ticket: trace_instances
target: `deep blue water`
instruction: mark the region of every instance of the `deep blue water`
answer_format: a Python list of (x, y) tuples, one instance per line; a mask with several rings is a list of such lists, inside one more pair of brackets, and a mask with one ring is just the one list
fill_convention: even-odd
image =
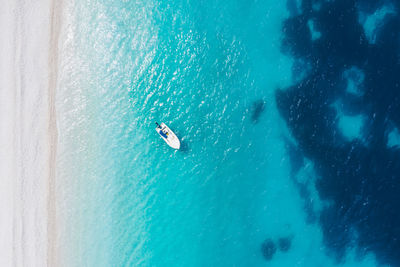
[[(389, 1), (323, 1), (299, 0), (277, 1), (96, 1), (77, 1), (68, 6), (69, 23), (65, 30), (69, 37), (61, 46), (65, 53), (62, 63), (58, 105), (60, 140), (58, 160), (64, 207), (61, 213), (66, 219), (61, 238), (66, 247), (62, 255), (68, 266), (363, 266), (400, 265), (400, 246), (399, 184), (400, 154), (399, 43), (399, 3)], [(174, 151), (161, 140), (154, 129), (154, 121), (167, 123), (182, 140), (182, 150)]]
[[(332, 250), (338, 261), (343, 261), (347, 246), (356, 246), (360, 251), (374, 251), (380, 264), (400, 265), (400, 182), (400, 151), (398, 145), (389, 145), (388, 135), (400, 126), (400, 71), (399, 6), (398, 1), (341, 1), (337, 0), (319, 4), (317, 9), (314, 1), (303, 1), (300, 14), (286, 20), (283, 28), (285, 33), (283, 48), (297, 60), (307, 62), (311, 66), (304, 79), (292, 86), (287, 90), (278, 92), (276, 97), (280, 111), (288, 124), (303, 154), (315, 162), (317, 171), (322, 178), (317, 183), (318, 192), (322, 199), (332, 201), (332, 205), (322, 211), (319, 221), (324, 233), (324, 244)], [(313, 41), (312, 32), (306, 23), (312, 20), (321, 37)], [(332, 103), (340, 101), (342, 118), (332, 107)], [(355, 67), (361, 75), (356, 74), (349, 77), (345, 72)], [(358, 86), (358, 93), (348, 87)], [(343, 116), (347, 116), (348, 123), (343, 123)], [(360, 128), (356, 131), (352, 130), (351, 126)]]

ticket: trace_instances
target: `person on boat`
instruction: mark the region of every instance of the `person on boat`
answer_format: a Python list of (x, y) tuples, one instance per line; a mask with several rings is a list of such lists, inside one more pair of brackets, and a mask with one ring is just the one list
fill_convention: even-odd
[(157, 126), (158, 129), (160, 129), (159, 133), (162, 137), (167, 138), (168, 138), (168, 133), (166, 130), (164, 133), (164, 131), (161, 126), (162, 125), (160, 125), (156, 122), (155, 122)]
[(161, 129), (159, 132), (162, 137), (167, 138), (168, 138), (168, 133), (166, 132), (165, 134), (164, 131)]

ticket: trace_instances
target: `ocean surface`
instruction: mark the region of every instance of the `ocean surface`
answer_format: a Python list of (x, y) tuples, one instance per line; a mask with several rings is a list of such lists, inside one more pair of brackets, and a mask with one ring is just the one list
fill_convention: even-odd
[[(57, 190), (60, 224), (61, 260), (65, 266), (400, 266), (400, 134), (400, 67), (399, 3), (395, 1), (339, 0), (324, 1), (300, 0), (229, 1), (217, 0), (126, 1), (76, 0), (65, 5), (57, 98), (57, 119), (59, 134), (57, 161)], [(155, 121), (166, 123), (181, 138), (182, 148), (176, 151), (167, 146), (155, 131)]]

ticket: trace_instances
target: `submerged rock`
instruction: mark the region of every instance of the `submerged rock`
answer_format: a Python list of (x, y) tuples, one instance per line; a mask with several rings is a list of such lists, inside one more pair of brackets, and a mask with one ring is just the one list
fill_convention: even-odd
[(258, 100), (253, 103), (251, 111), (252, 113), (251, 119), (253, 123), (257, 123), (261, 115), (265, 108), (265, 104), (263, 100), (261, 99), (262, 100)]
[(290, 249), (291, 245), (291, 238), (289, 237), (283, 237), (278, 240), (278, 245), (280, 250), (284, 252), (286, 252)]
[(263, 255), (266, 260), (271, 260), (274, 254), (275, 254), (277, 249), (275, 244), (274, 243), (271, 239), (267, 239), (262, 243), (261, 248), (261, 250)]

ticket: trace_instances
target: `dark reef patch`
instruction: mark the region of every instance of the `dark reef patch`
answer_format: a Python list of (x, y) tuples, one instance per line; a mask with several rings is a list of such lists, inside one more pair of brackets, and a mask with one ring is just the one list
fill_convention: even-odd
[[(302, 79), (289, 88), (277, 92), (276, 98), (280, 112), (287, 123), (303, 155), (314, 162), (316, 171), (321, 178), (316, 184), (321, 198), (333, 204), (323, 210), (319, 220), (323, 230), (325, 243), (331, 250), (338, 261), (343, 261), (347, 248), (356, 245), (361, 253), (374, 252), (379, 263), (400, 266), (400, 149), (387, 148), (387, 126), (392, 125), (400, 130), (400, 1), (350, 0), (322, 1), (302, 0), (302, 11), (286, 20), (283, 27), (284, 39), (282, 45), (282, 51), (309, 64), (310, 68)], [(330, 105), (339, 99), (347, 106), (352, 114), (364, 114), (369, 122), (363, 128), (365, 143), (345, 140), (336, 125), (336, 113)], [(398, 14), (390, 16), (379, 31), (375, 44), (369, 44), (358, 19), (359, 9), (373, 13), (376, 9), (389, 2), (395, 6)], [(343, 82), (343, 72), (354, 66), (358, 68), (365, 74), (362, 95), (350, 99)], [(307, 23), (311, 18), (314, 22), (315, 26), (321, 34), (320, 38), (313, 41)], [(266, 240), (266, 255), (271, 257), (277, 248)], [(312, 9), (317, 2), (320, 7)]]
[(277, 249), (275, 244), (271, 239), (267, 239), (262, 243), (261, 247), (261, 251), (264, 258), (269, 261), (270, 260), (271, 260), (274, 255), (275, 254)]
[(278, 243), (279, 248), (282, 252), (286, 252), (290, 249), (291, 245), (291, 238), (289, 237), (282, 237), (284, 238), (279, 238)]
[(265, 104), (264, 100), (261, 99), (254, 102), (253, 103), (251, 109), (251, 119), (253, 123), (257, 123), (259, 119), (259, 118), (263, 112), (265, 108)]
[(286, 5), (287, 8), (291, 16), (294, 16), (299, 14), (299, 9), (297, 5), (297, 0), (287, 0)]

